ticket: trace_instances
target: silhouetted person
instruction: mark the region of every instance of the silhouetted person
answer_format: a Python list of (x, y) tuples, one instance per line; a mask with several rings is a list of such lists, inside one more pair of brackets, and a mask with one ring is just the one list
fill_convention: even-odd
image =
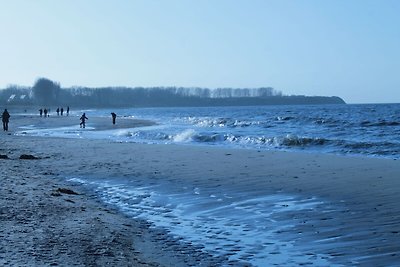
[(47, 113), (48, 113), (47, 109), (44, 109), (44, 117), (47, 117)]
[(10, 115), (7, 110), (8, 109), (5, 109), (2, 115), (3, 129), (4, 131), (8, 131), (8, 126)]
[(58, 117), (59, 115), (60, 109), (58, 107), (56, 111), (57, 115)]
[(61, 115), (62, 117), (63, 115), (64, 109), (61, 107), (60, 111)]
[(80, 118), (81, 122), (80, 124), (80, 128), (85, 128), (85, 122), (88, 118), (86, 116), (84, 112), (83, 114)]
[(40, 109), (39, 110), (40, 117), (42, 117), (43, 111), (44, 110)]
[(69, 111), (70, 109), (68, 105), (67, 108), (67, 112), (66, 110), (67, 116), (69, 116)]
[(112, 123), (115, 125), (117, 115), (115, 115), (117, 114), (113, 112), (111, 113), (112, 117)]

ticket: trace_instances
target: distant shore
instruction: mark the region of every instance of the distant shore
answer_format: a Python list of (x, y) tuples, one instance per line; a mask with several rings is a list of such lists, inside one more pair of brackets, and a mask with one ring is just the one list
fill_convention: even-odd
[[(184, 182), (201, 187), (227, 188), (241, 192), (251, 191), (263, 194), (273, 194), (278, 192), (299, 194), (309, 197), (316, 196), (341, 205), (341, 210), (323, 210), (315, 217), (305, 217), (300, 214), (294, 214), (294, 222), (299, 217), (303, 222), (287, 233), (280, 233), (283, 239), (296, 236), (296, 244), (310, 253), (321, 253), (329, 256), (329, 260), (337, 264), (385, 266), (400, 264), (400, 248), (398, 242), (400, 235), (399, 207), (400, 197), (398, 193), (400, 165), (397, 160), (334, 156), (308, 153), (295, 153), (171, 145), (154, 145), (130, 143), (119, 143), (106, 140), (93, 140), (14, 136), (13, 132), (18, 126), (29, 125), (29, 115), (10, 122), (11, 133), (0, 133), (0, 154), (9, 158), (0, 160), (1, 172), (1, 236), (0, 265), (57, 265), (170, 266), (212, 266), (230, 262), (226, 257), (214, 257), (189, 244), (179, 244), (169, 238), (167, 233), (149, 228), (149, 223), (129, 218), (104, 205), (86, 188), (69, 183), (64, 178), (73, 176), (130, 177), (153, 183), (166, 179), (174, 183)], [(78, 124), (77, 117), (55, 120), (58, 126)], [(111, 125), (111, 118), (89, 118), (89, 121), (107, 122)], [(38, 159), (28, 160), (18, 159), (23, 154), (32, 155)], [(66, 188), (78, 193), (78, 195), (64, 193), (58, 189)], [(148, 124), (152, 123), (143, 121), (134, 125)]]

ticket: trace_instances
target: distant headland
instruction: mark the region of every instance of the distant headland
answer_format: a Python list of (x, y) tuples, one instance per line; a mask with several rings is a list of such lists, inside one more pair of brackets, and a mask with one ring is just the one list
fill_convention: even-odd
[(229, 106), (272, 105), (305, 105), (346, 104), (344, 100), (337, 96), (326, 97), (322, 96), (285, 95), (271, 87), (253, 88), (218, 88), (214, 89), (202, 88), (172, 87), (109, 87), (93, 88), (76, 86), (68, 88), (62, 88), (59, 83), (53, 81), (46, 78), (39, 78), (32, 87), (27, 87), (12, 85), (0, 91), (0, 104), (3, 106), (9, 106), (16, 105), (20, 106), (43, 105), (51, 106), (60, 105), (87, 107), (180, 107)]

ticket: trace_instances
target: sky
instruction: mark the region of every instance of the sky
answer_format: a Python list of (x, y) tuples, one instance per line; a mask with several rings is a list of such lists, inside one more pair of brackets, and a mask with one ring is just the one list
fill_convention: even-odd
[(32, 86), (39, 77), (45, 77), (60, 83), (62, 87), (79, 86), (97, 87), (106, 86), (126, 86), (130, 87), (173, 86), (218, 88), (222, 87), (243, 88), (272, 87), (289, 95), (303, 95), (340, 96), (348, 103), (400, 103), (400, 1), (391, 0), (196, 0), (13, 0), (0, 0), (0, 89), (14, 84)]

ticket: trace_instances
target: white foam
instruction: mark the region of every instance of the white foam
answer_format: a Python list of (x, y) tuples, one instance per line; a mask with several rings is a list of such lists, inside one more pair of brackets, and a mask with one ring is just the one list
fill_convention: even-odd
[(173, 141), (176, 142), (188, 142), (192, 141), (193, 136), (197, 133), (192, 129), (188, 129), (184, 131), (175, 135), (173, 138)]
[(288, 259), (295, 263), (307, 261), (320, 266), (334, 266), (326, 260), (327, 255), (307, 255), (301, 251), (290, 242), (280, 240), (277, 232), (294, 227), (293, 222), (279, 220), (280, 214), (296, 210), (306, 212), (322, 205), (323, 201), (316, 198), (302, 199), (297, 196), (284, 194), (264, 195), (239, 194), (234, 192), (219, 194), (207, 188), (193, 188), (183, 187), (178, 190), (164, 185), (140, 187), (131, 185), (127, 182), (118, 183), (110, 181), (91, 181), (75, 178), (70, 181), (88, 184), (94, 188), (105, 202), (116, 206), (131, 217), (144, 219), (152, 223), (154, 227), (166, 228), (172, 235), (181, 237), (185, 240), (194, 244), (204, 246), (204, 250), (226, 256), (231, 260), (236, 260), (248, 262), (256, 266), (265, 266), (269, 264), (288, 265)]
[(134, 135), (134, 134), (131, 130), (125, 129), (121, 129), (123, 130), (119, 130), (113, 135), (117, 136), (122, 137), (120, 136), (125, 137), (130, 137)]

